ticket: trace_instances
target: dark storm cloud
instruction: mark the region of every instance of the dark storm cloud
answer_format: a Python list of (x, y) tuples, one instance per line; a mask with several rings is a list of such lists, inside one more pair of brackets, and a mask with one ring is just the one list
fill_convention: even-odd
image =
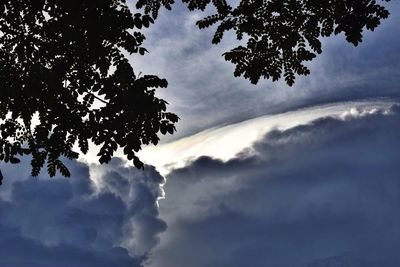
[(235, 159), (225, 163), (204, 157), (170, 174), (165, 189), (167, 198), (160, 202), (160, 213), (168, 225), (168, 231), (163, 234), (160, 244), (154, 252), (151, 266), (178, 267), (188, 266), (233, 267), (251, 266), (286, 267), (318, 267), (399, 266), (400, 226), (400, 109), (395, 107), (392, 115), (374, 115), (345, 121), (328, 118), (318, 120), (309, 125), (297, 127), (283, 132), (275, 130), (254, 146), (255, 156), (245, 151)]
[[(14, 169), (6, 171), (6, 178), (17, 178), (16, 181), (6, 180), (7, 187), (1, 188), (6, 199), (0, 197), (0, 266), (15, 267), (29, 266), (42, 267), (86, 267), (109, 266), (128, 267), (141, 266), (150, 251), (158, 242), (158, 234), (166, 229), (166, 224), (159, 219), (156, 201), (161, 195), (160, 184), (165, 181), (150, 165), (143, 172), (131, 167), (124, 167), (124, 162), (115, 158), (107, 167), (99, 166), (93, 166), (95, 173), (89, 172), (89, 167), (83, 164), (75, 163), (69, 164), (73, 175), (70, 179), (59, 177), (50, 180), (47, 175), (37, 178), (18, 177), (18, 172)], [(96, 175), (96, 182), (89, 177)]]

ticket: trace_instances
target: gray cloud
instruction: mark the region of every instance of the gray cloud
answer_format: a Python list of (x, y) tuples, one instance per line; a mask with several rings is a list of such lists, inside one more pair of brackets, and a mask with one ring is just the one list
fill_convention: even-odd
[[(70, 164), (72, 179), (59, 178), (49, 179), (45, 173), (38, 178), (26, 177), (18, 177), (18, 171), (14, 168), (5, 169), (7, 187), (1, 188), (0, 209), (0, 265), (10, 267), (35, 266), (87, 267), (98, 266), (142, 266), (151, 250), (158, 242), (158, 234), (166, 229), (165, 223), (158, 218), (157, 200), (162, 194), (160, 185), (165, 181), (152, 167), (147, 166), (145, 171), (139, 171), (132, 167), (125, 167), (123, 160), (115, 159), (107, 166), (91, 166), (96, 172), (89, 172), (89, 167), (83, 164), (74, 162)], [(23, 168), (24, 163), (18, 168)]]
[(256, 86), (241, 78), (233, 78), (234, 66), (223, 60), (222, 53), (236, 46), (238, 42), (234, 36), (228, 34), (221, 44), (215, 46), (210, 43), (214, 29), (200, 30), (195, 26), (195, 21), (213, 11), (209, 9), (205, 14), (200, 12), (190, 12), (178, 0), (171, 11), (163, 10), (155, 24), (146, 32), (147, 40), (145, 45), (151, 53), (143, 57), (133, 57), (131, 61), (135, 67), (147, 73), (154, 73), (169, 79), (169, 88), (159, 91), (159, 95), (171, 103), (170, 108), (183, 118), (178, 125), (178, 133), (171, 137), (164, 138), (165, 141), (178, 138), (218, 125), (231, 123), (274, 112), (281, 112), (299, 107), (336, 101), (354, 100), (367, 98), (400, 96), (399, 87), (400, 54), (399, 49), (400, 36), (394, 32), (399, 32), (400, 22), (397, 14), (400, 10), (400, 5), (396, 0), (388, 4), (393, 15), (374, 32), (365, 32), (364, 42), (356, 49), (346, 42), (343, 35), (323, 40), (324, 53), (311, 63), (311, 76), (300, 77), (294, 87), (290, 88), (282, 82), (276, 83), (262, 81)]
[(167, 198), (160, 202), (160, 214), (168, 225), (168, 231), (162, 235), (160, 244), (154, 251), (150, 266), (178, 267), (183, 266), (230, 266), (310, 267), (385, 266), (394, 267), (400, 265), (400, 257), (397, 251), (400, 244), (400, 216), (398, 212), (400, 204), (400, 167), (398, 163), (400, 156), (400, 108), (394, 108), (391, 116), (375, 115), (344, 121), (329, 118), (318, 120), (309, 125), (297, 127), (283, 132), (278, 131), (272, 132), (254, 146), (256, 156), (244, 152), (234, 159), (225, 163), (205, 157), (196, 160), (183, 169), (179, 169), (170, 174), (165, 189)]

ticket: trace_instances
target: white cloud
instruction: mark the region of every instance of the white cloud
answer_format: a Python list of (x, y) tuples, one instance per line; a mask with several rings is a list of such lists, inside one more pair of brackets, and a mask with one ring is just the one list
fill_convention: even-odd
[(249, 147), (267, 133), (276, 129), (283, 130), (310, 123), (314, 120), (325, 117), (332, 117), (344, 119), (369, 115), (380, 112), (387, 112), (395, 102), (391, 101), (377, 100), (378, 101), (354, 102), (347, 102), (307, 108), (275, 115), (266, 115), (239, 123), (207, 130), (192, 136), (154, 147), (147, 147), (139, 153), (140, 157), (149, 164), (156, 166), (159, 171), (164, 174), (168, 173), (170, 169), (184, 167), (188, 160), (192, 160), (201, 156), (207, 156), (224, 161), (234, 158), (239, 153)]

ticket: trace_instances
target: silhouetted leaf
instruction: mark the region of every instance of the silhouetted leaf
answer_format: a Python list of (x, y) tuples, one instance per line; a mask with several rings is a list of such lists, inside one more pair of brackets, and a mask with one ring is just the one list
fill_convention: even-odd
[(12, 157), (11, 159), (10, 157), (10, 163), (15, 164), (20, 163), (20, 160), (17, 158)]

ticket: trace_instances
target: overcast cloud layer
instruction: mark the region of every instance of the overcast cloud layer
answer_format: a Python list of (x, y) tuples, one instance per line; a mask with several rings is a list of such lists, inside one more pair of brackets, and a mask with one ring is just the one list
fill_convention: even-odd
[(154, 250), (151, 266), (178, 267), (224, 267), (263, 266), (274, 267), (396, 267), (400, 265), (400, 256), (398, 252), (400, 245), (400, 164), (400, 108), (394, 108), (392, 116), (375, 115), (344, 121), (328, 118), (315, 121), (310, 125), (301, 126), (284, 131), (271, 132), (254, 146), (256, 156), (244, 152), (226, 163), (203, 156), (184, 168), (175, 171), (168, 176), (168, 182), (165, 187), (166, 199), (160, 202), (160, 216), (167, 222), (168, 230), (162, 236), (160, 245)]

